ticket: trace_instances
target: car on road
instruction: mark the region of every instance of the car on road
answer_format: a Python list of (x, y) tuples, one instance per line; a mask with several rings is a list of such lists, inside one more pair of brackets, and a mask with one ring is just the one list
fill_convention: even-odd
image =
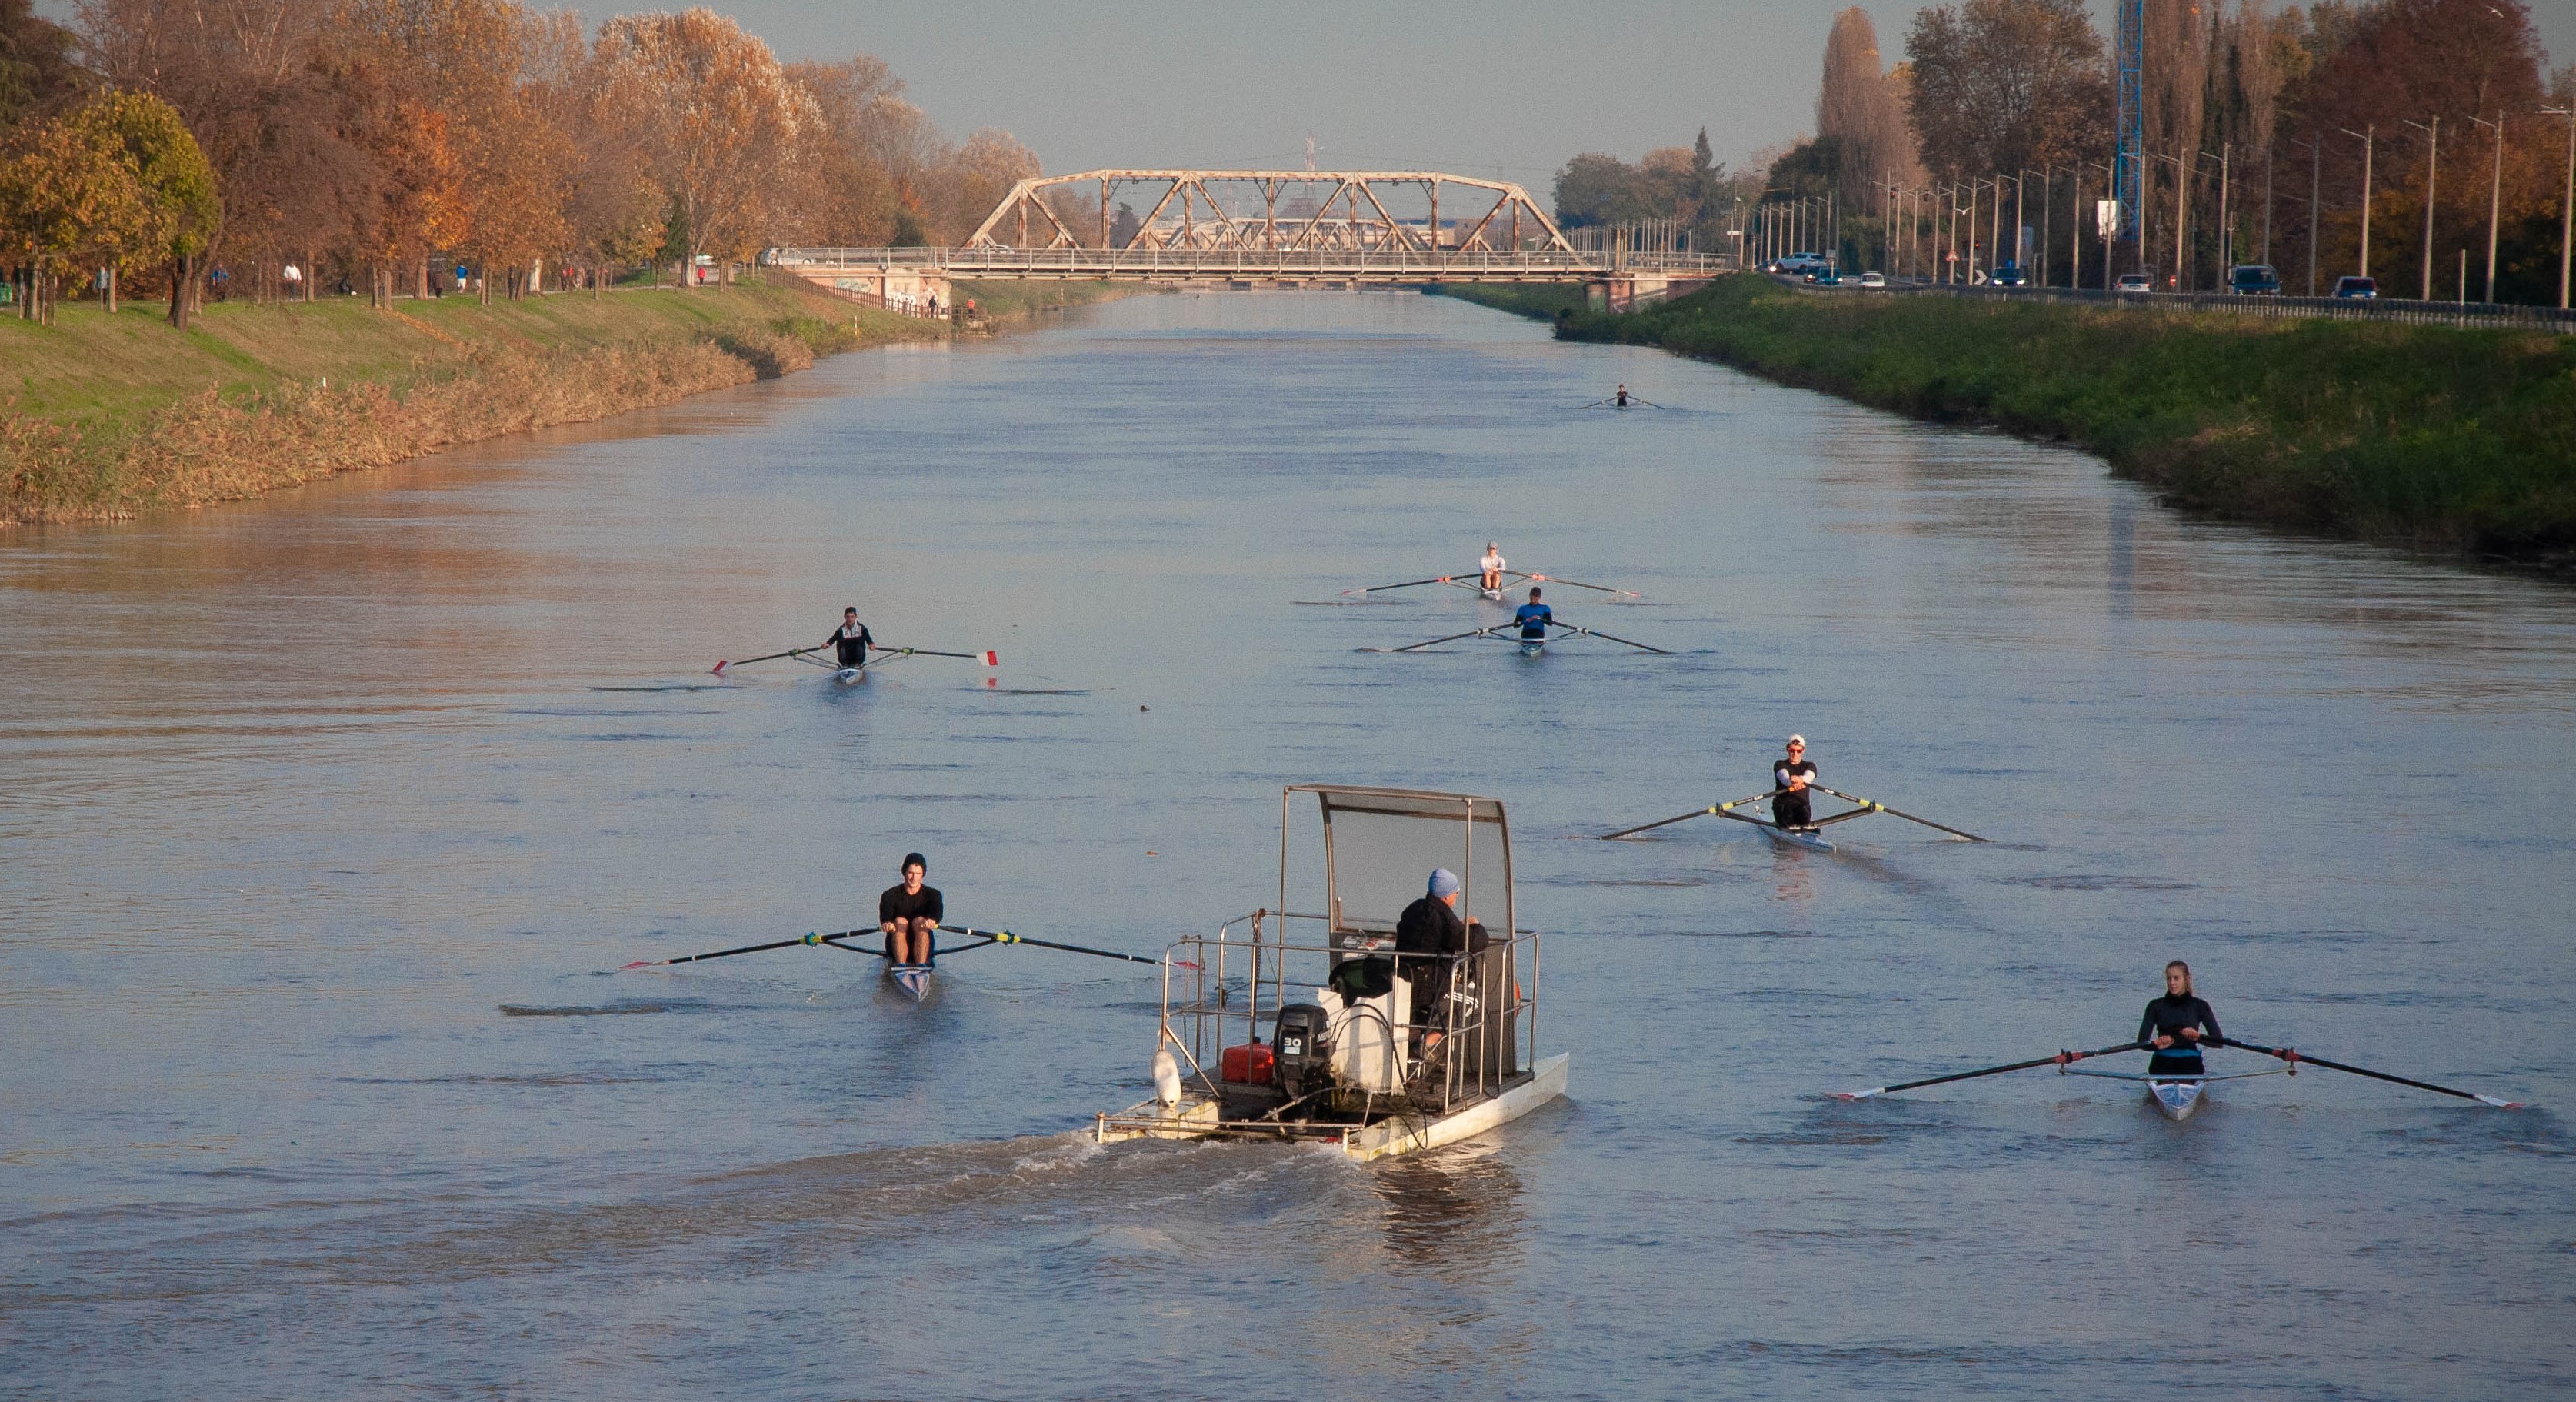
[(2268, 265), (2236, 265), (2230, 271), (2228, 281), (2229, 290), (2236, 295), (2278, 295), (2282, 288), (2276, 269)]
[(2361, 276), (2344, 276), (2337, 279), (2332, 296), (2339, 299), (2376, 299), (2378, 294), (2375, 279)]
[(1844, 280), (1838, 270), (1829, 263), (1817, 268), (1805, 275), (1804, 281), (1809, 284), (1829, 287), (1842, 285)]
[(1859, 276), (1858, 285), (1863, 289), (1884, 289), (1889, 285), (1884, 275), (1876, 271), (1865, 271)]
[(2155, 291), (2153, 276), (2142, 272), (2134, 272), (2120, 275), (2117, 279), (2114, 290), (2123, 293), (2146, 293)]
[(1988, 280), (1990, 285), (2001, 288), (2023, 288), (2029, 285), (2025, 271), (2017, 264), (2005, 263), (1992, 270)]

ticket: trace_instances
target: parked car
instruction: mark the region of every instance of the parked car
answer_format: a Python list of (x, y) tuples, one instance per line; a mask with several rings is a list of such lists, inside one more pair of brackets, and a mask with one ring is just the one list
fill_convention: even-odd
[(2155, 290), (2153, 275), (2142, 272), (2120, 274), (2116, 281), (2114, 290), (2123, 293), (2149, 293)]
[(2228, 284), (2230, 291), (2238, 295), (2278, 295), (2282, 289), (2277, 270), (2268, 265), (2237, 265), (2230, 270)]
[(2018, 264), (2006, 263), (1993, 269), (1989, 277), (1989, 285), (2001, 288), (2022, 288), (2028, 286), (2028, 280), (2024, 270)]
[(2361, 276), (2344, 276), (2338, 278), (2332, 294), (2335, 298), (2376, 299), (2377, 291), (2375, 279)]
[(1865, 271), (1859, 276), (1858, 285), (1864, 289), (1885, 289), (1888, 285), (1886, 278), (1878, 271)]

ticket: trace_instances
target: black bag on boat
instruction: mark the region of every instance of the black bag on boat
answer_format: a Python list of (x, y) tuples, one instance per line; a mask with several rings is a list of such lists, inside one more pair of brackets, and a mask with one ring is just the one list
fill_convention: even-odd
[(1392, 990), (1394, 974), (1393, 961), (1384, 955), (1347, 959), (1334, 967), (1328, 981), (1335, 992), (1347, 1002), (1383, 996)]

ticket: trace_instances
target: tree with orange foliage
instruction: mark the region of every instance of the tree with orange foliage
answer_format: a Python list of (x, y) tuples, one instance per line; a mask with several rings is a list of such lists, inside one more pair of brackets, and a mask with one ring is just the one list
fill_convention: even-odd
[(793, 189), (794, 162), (801, 141), (821, 118), (814, 96), (790, 79), (766, 44), (710, 9), (696, 8), (677, 14), (642, 14), (613, 19), (603, 26), (597, 44), (600, 126), (638, 151), (645, 168), (670, 201), (691, 267), (702, 254), (716, 257), (729, 281), (731, 262), (754, 254), (779, 196)]

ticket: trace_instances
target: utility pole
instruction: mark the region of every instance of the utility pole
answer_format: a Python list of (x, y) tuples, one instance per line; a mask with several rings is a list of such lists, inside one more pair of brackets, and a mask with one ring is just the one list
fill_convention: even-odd
[(2359, 254), (2360, 264), (2357, 276), (2369, 278), (2369, 257), (2372, 199), (2372, 177), (2375, 140), (2375, 124), (2367, 124), (2364, 132), (2352, 132), (2348, 129), (2338, 129), (2344, 134), (2365, 140), (2365, 163), (2362, 187), (2362, 219)]
[(2504, 133), (2503, 122), (2506, 114), (2500, 108), (2498, 119), (2491, 123), (2472, 114), (2471, 121), (2492, 127), (2496, 133), (2493, 178), (2491, 189), (2490, 228), (2487, 249), (2484, 302), (2491, 305), (2495, 303), (2496, 264), (2498, 251), (2498, 227), (2500, 215), (2501, 158)]
[(2576, 263), (2576, 220), (2576, 103), (2568, 109), (2541, 109), (2541, 114), (2563, 116), (2568, 119), (2569, 134), (2565, 197), (2562, 218), (2562, 259), (2559, 309), (2570, 310), (2570, 267)]
[(2220, 217), (2221, 239), (2221, 276), (2226, 277), (2233, 263), (2233, 230), (2230, 218), (2230, 161), (2233, 147), (2224, 146), (2218, 155), (2221, 165), (2221, 188)]
[(2430, 302), (2430, 272), (2433, 249), (2438, 151), (2438, 130), (2439, 116), (2434, 115), (2429, 126), (2407, 120), (2404, 124), (2428, 132), (2427, 166), (2427, 187), (2425, 205), (2425, 223), (2420, 300)]
[(2316, 296), (2316, 197), (2326, 175), (2326, 139), (2314, 131), (2308, 131), (2308, 296)]

